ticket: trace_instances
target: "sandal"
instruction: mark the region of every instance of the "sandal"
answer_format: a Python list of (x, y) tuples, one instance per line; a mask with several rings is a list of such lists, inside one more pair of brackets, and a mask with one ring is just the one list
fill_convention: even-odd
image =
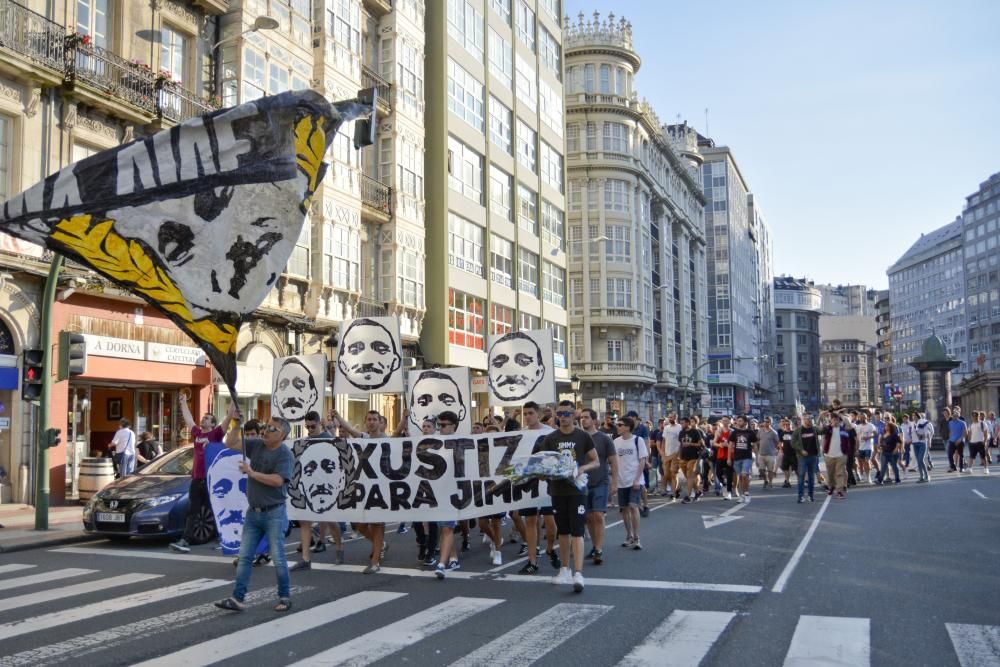
[(230, 597), (213, 603), (217, 607), (224, 610), (242, 612), (246, 606), (242, 602), (232, 597)]
[(291, 600), (287, 598), (280, 598), (278, 604), (274, 607), (274, 611), (279, 612), (286, 612), (290, 610), (292, 606)]

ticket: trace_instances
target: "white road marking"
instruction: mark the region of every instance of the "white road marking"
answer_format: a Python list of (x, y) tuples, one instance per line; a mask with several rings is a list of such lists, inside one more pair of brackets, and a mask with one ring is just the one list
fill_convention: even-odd
[[(200, 623), (210, 617), (216, 617), (221, 612), (212, 602), (190, 607), (151, 618), (116, 626), (87, 635), (76, 637), (54, 644), (47, 644), (12, 655), (3, 657), (0, 663), (5, 667), (27, 667), (31, 665), (51, 665), (72, 660), (81, 665), (84, 656), (112, 649), (140, 638), (144, 641), (157, 634), (172, 633), (182, 628)], [(249, 593), (244, 600), (248, 608), (274, 602), (274, 589), (261, 589)], [(291, 586), (290, 593), (294, 596), (309, 591), (312, 587)]]
[(994, 626), (946, 623), (946, 627), (953, 645), (961, 667), (995, 667), (1000, 666), (1000, 626)]
[(619, 663), (619, 667), (658, 667), (664, 664), (669, 664), (673, 667), (697, 667), (736, 614), (728, 612), (694, 611), (674, 610), (667, 619), (654, 629), (645, 642), (637, 646)]
[(192, 646), (177, 652), (140, 663), (132, 667), (142, 667), (183, 665), (187, 667), (200, 667), (213, 664), (287, 638), (405, 596), (405, 593), (373, 591), (359, 593), (297, 613), (280, 617), (272, 621), (252, 626), (236, 632)]
[(0, 600), (0, 611), (5, 611), (94, 592), (162, 577), (163, 575), (155, 574), (130, 573), (113, 577), (93, 580), (59, 588), (55, 588), (24, 595), (8, 597)]
[(114, 599), (59, 611), (0, 625), (0, 641), (14, 637), (75, 622), (92, 622), (96, 618), (101, 618), (105, 615), (181, 596), (232, 584), (227, 580), (202, 578), (179, 584), (152, 590)]
[(12, 564), (0, 565), (0, 574), (34, 568), (37, 566), (33, 564), (24, 564), (10, 563)]
[(776, 593), (783, 592), (788, 580), (795, 569), (825, 512), (831, 501), (832, 496), (828, 495), (813, 520), (809, 528), (784, 569), (779, 576), (771, 590)]
[(95, 573), (97, 570), (84, 569), (78, 568), (69, 568), (65, 569), (24, 576), (0, 581), (0, 591), (8, 590), (14, 588), (26, 586), (86, 575)]
[(291, 667), (346, 665), (357, 667), (368, 665), (468, 619), (472, 616), (502, 603), (503, 599), (455, 597), (440, 604), (414, 614), (407, 618), (385, 626), (298, 662)]
[(801, 615), (799, 619), (784, 662), (784, 667), (815, 667), (815, 665), (851, 667), (863, 667), (870, 664), (870, 622), (868, 618), (855, 618)]
[(702, 515), (703, 524), (706, 529), (722, 525), (743, 518), (742, 516), (729, 516), (745, 507), (746, 503), (738, 503), (729, 509), (718, 515)]
[(614, 608), (607, 605), (597, 605), (562, 603), (554, 606), (456, 661), (451, 667), (510, 666), (528, 665), (540, 660), (548, 653)]
[(984, 494), (979, 491), (975, 489), (972, 489), (972, 492), (978, 496), (983, 499), (987, 499), (987, 498)]

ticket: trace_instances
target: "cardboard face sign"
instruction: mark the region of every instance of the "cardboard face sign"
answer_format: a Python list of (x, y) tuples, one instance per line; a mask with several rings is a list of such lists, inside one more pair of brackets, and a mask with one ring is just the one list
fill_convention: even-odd
[(334, 382), (334, 393), (341, 394), (401, 393), (403, 388), (402, 355), (398, 319), (391, 317), (363, 318), (345, 321), (338, 350), (337, 367)]
[(454, 412), (459, 418), (456, 434), (471, 434), (471, 398), (469, 368), (463, 367), (430, 369), (408, 372), (407, 379), (406, 403), (409, 411), (408, 424), (408, 435), (415, 436), (422, 433), (422, 426), (425, 420), (435, 420), (440, 413), (446, 411)]
[(547, 329), (526, 331), (516, 331), (501, 335), (490, 335), (487, 363), (488, 382), (490, 405), (500, 406), (521, 405), (529, 401), (534, 401), (541, 404), (554, 402), (556, 398), (552, 341), (552, 332)]
[(292, 478), (289, 485), (289, 504), (294, 508), (307, 511), (316, 515), (324, 515), (347, 504), (354, 489), (353, 481), (356, 477), (356, 468), (353, 451), (345, 439), (323, 438), (311, 439), (303, 438), (296, 441), (292, 448), (295, 461)]
[(230, 555), (239, 553), (243, 523), (248, 506), (247, 491), (247, 477), (239, 472), (238, 465), (243, 460), (241, 451), (226, 449), (221, 443), (211, 443), (206, 446), (205, 457), (209, 463), (207, 471), (207, 482), (211, 506), (215, 519), (223, 554)]
[(325, 384), (327, 361), (323, 354), (313, 354), (275, 358), (273, 364), (271, 406), (273, 416), (281, 417), (293, 423), (301, 422), (309, 411), (322, 409), (323, 389)]

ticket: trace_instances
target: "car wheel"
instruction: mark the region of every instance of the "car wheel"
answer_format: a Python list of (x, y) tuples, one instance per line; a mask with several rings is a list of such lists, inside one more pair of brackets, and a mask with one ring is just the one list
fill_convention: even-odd
[(194, 523), (192, 527), (190, 543), (194, 544), (203, 544), (215, 538), (217, 534), (214, 515), (210, 506), (206, 504), (201, 506), (200, 510), (194, 519)]

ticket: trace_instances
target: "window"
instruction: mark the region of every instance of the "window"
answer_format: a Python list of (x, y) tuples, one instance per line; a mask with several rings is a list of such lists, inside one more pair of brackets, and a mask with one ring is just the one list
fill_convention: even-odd
[(618, 211), (629, 213), (630, 209), (628, 195), (629, 191), (628, 182), (614, 179), (609, 179), (605, 181), (605, 195), (604, 206), (605, 210)]
[(170, 74), (173, 81), (183, 83), (185, 74), (184, 70), (185, 56), (187, 49), (187, 40), (185, 36), (164, 22), (161, 29), (160, 69)]
[(484, 123), (483, 84), (449, 57), (448, 62), (448, 107), (453, 113), (479, 131), (483, 131)]
[(543, 198), (542, 203), (542, 219), (543, 239), (552, 246), (562, 249), (564, 247), (565, 229), (565, 221), (564, 212)]
[(423, 199), (423, 154), (420, 146), (403, 135), (399, 135), (397, 139), (400, 155), (398, 168), (399, 172), (399, 181), (396, 185), (397, 189), (405, 194), (418, 199)]
[(533, 112), (537, 111), (536, 74), (532, 66), (519, 55), (515, 53), (515, 84), (516, 88), (515, 92), (518, 99), (524, 106)]
[(485, 230), (480, 226), (453, 213), (449, 212), (449, 261), (450, 265), (485, 279), (484, 254), (484, 244)]
[(560, 192), (563, 192), (563, 156), (543, 140), (541, 143), (541, 174), (543, 182), (547, 183)]
[(612, 262), (617, 262), (628, 263), (632, 261), (631, 244), (631, 227), (622, 225), (607, 225), (606, 230), (608, 238), (605, 242), (607, 261)]
[(495, 145), (504, 150), (507, 154), (512, 154), (512, 114), (511, 110), (493, 96), (489, 97), (489, 121), (490, 139)]
[(266, 83), (266, 62), (263, 54), (251, 48), (244, 48), (244, 57), (243, 92), (242, 102), (255, 100), (263, 96)]
[[(327, 48), (332, 54), (332, 63), (336, 69), (346, 73), (359, 71), (362, 50), (361, 31), (361, 19), (360, 6), (348, 0), (335, 0), (327, 3), (326, 9), (327, 21), (326, 29), (329, 39), (327, 43)], [(271, 2), (272, 11), (279, 3)], [(260, 15), (266, 15), (268, 11), (261, 11)]]
[(537, 133), (522, 121), (518, 118), (517, 125), (517, 131), (518, 161), (533, 173), (538, 174), (537, 163)]
[(573, 311), (578, 311), (583, 308), (583, 279), (579, 277), (569, 279), (569, 292), (568, 296), (570, 309)]
[(491, 163), (490, 168), (490, 209), (492, 213), (507, 221), (512, 221), (512, 192), (513, 184), (512, 177), (495, 165)]
[(495, 234), (491, 234), (491, 278), (493, 282), (505, 286), (509, 288), (513, 288), (513, 261), (514, 243)]
[(424, 304), (424, 264), (423, 257), (414, 250), (401, 249), (396, 252), (397, 262), (397, 301), (401, 304), (422, 308)]
[(570, 331), (570, 351), (571, 357), (574, 362), (581, 362), (584, 358), (584, 348), (582, 331)]
[(582, 211), (582, 193), (583, 189), (581, 183), (577, 181), (571, 181), (569, 187), (569, 211)]
[(518, 289), (537, 298), (539, 295), (539, 260), (538, 255), (524, 248), (518, 248)]
[(602, 293), (600, 287), (600, 279), (592, 276), (589, 281), (590, 304), (592, 308), (601, 306), (601, 297)]
[(555, 323), (546, 321), (545, 326), (552, 332), (553, 340), (554, 365), (558, 368), (567, 368), (566, 357), (566, 327), (559, 325)]
[(474, 8), (472, 4), (464, 0), (448, 0), (448, 34), (462, 45), (471, 53), (481, 60), (483, 55), (484, 35), (484, 16)]
[(290, 90), (290, 74), (285, 61), (272, 58), (269, 65), (268, 93), (273, 95)]
[(515, 32), (518, 38), (533, 52), (535, 51), (535, 14), (527, 5), (523, 0), (517, 0), (515, 11)]
[(588, 122), (586, 129), (586, 151), (597, 151), (597, 124), (594, 122)]
[(584, 93), (591, 94), (595, 92), (595, 84), (594, 80), (595, 76), (595, 65), (589, 64), (584, 66)]
[(491, 307), (491, 333), (497, 335), (503, 335), (514, 331), (514, 309), (494, 303)]
[(539, 0), (538, 5), (544, 8), (551, 18), (558, 23), (561, 23), (560, 0)]
[(358, 232), (349, 228), (338, 225), (324, 224), (323, 261), (323, 278), (325, 283), (343, 290), (354, 291), (359, 291), (360, 265), (360, 237)]
[(777, 315), (775, 319), (776, 323), (776, 328), (783, 328), (783, 322), (782, 317), (781, 315)]
[(285, 273), (308, 277), (310, 274), (309, 262), (310, 254), (310, 225), (304, 224), (301, 229), (299, 237), (287, 262), (285, 269)]
[(622, 340), (607, 340), (607, 349), (608, 361), (615, 361), (619, 362), (624, 361), (624, 355), (623, 351), (624, 347)]
[(518, 220), (520, 228), (537, 236), (538, 234), (538, 195), (522, 184), (518, 182)]
[(557, 78), (561, 78), (561, 49), (559, 44), (555, 38), (544, 26), (540, 26), (539, 31), (539, 54), (542, 64), (551, 70)]
[(490, 0), (490, 4), (492, 8), (496, 13), (507, 25), (511, 25), (511, 0)]
[(547, 302), (557, 306), (561, 308), (565, 308), (565, 300), (566, 288), (565, 284), (566, 274), (565, 270), (547, 261), (543, 262), (543, 299)]
[(552, 129), (558, 136), (562, 136), (563, 132), (563, 96), (550, 86), (542, 81), (539, 81), (539, 102), (540, 108), (539, 112), (541, 122)]
[(482, 203), (483, 172), (483, 157), (453, 137), (449, 135), (448, 139), (449, 151), (449, 186), (454, 190), (464, 195), (477, 203)]
[(578, 260), (582, 258), (583, 250), (583, 241), (582, 243), (583, 231), (582, 226), (578, 225), (574, 225), (569, 228), (569, 242), (568, 253), (573, 260)]
[(604, 122), (603, 127), (603, 150), (610, 152), (627, 153), (629, 149), (628, 129), (624, 124), (613, 122)]
[(520, 314), (520, 330), (524, 331), (537, 330), (540, 328), (540, 318), (522, 311)]
[(491, 27), (489, 37), (489, 66), (490, 74), (505, 86), (508, 90), (512, 90), (513, 64), (513, 53), (511, 44)]
[[(89, 35), (94, 45), (105, 49), (109, 48), (110, 30), (110, 14), (109, 10), (110, 0), (77, 0), (77, 15), (76, 32), (82, 35)], [(9, 16), (7, 20), (14, 20)]]
[(624, 278), (608, 278), (606, 282), (607, 286), (608, 308), (632, 308), (632, 284), (630, 279)]
[(484, 300), (454, 289), (449, 289), (449, 343), (478, 350), (484, 350), (484, 317), (485, 305)]
[(398, 75), (396, 83), (396, 99), (404, 108), (417, 115), (421, 114), (423, 109), (423, 58), (416, 47), (403, 38), (396, 39), (399, 45), (398, 60)]
[(580, 151), (580, 128), (579, 124), (572, 124), (567, 126), (566, 131), (566, 144), (568, 153), (575, 153)]
[(605, 65), (601, 64), (599, 68), (599, 74), (600, 78), (599, 85), (599, 93), (611, 93), (611, 85), (610, 81), (611, 69), (609, 65)]

